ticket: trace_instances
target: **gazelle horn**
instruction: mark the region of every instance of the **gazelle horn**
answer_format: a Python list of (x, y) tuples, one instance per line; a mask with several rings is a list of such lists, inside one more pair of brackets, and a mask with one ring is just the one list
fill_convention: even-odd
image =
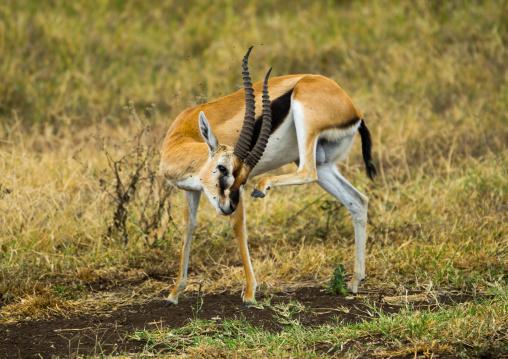
[(242, 63), (243, 69), (242, 73), (245, 92), (245, 116), (241, 132), (238, 140), (234, 148), (234, 154), (243, 162), (247, 156), (254, 131), (255, 121), (255, 98), (251, 80), (248, 68), (248, 58), (253, 46), (251, 46), (244, 57)]
[(262, 97), (262, 105), (263, 103), (262, 112), (263, 115), (262, 120), (262, 124), (259, 136), (254, 147), (248, 156), (245, 160), (245, 162), (251, 169), (255, 167), (262, 155), (266, 147), (269, 138), (271, 133), (272, 117), (270, 102), (268, 91), (268, 79), (272, 69), (270, 68), (266, 75), (263, 86)]

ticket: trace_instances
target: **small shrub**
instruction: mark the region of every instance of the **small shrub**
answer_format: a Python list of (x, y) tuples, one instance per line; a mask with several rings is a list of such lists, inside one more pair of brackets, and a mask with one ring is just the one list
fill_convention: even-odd
[(348, 294), (346, 287), (346, 283), (345, 278), (346, 272), (342, 264), (335, 265), (333, 275), (331, 279), (327, 284), (326, 292), (329, 294), (335, 295), (339, 294), (346, 295)]
[[(168, 223), (172, 223), (170, 197), (172, 189), (158, 174), (158, 167), (160, 160), (160, 153), (158, 149), (163, 138), (147, 140), (149, 134), (151, 130), (144, 116), (139, 117), (131, 101), (126, 108), (130, 115), (139, 125), (139, 129), (133, 137), (127, 140), (121, 145), (110, 145), (100, 129), (93, 135), (100, 147), (107, 160), (108, 167), (100, 171), (92, 171), (93, 175), (97, 178), (101, 189), (108, 194), (113, 211), (112, 222), (108, 226), (106, 233), (107, 237), (121, 237), (126, 245), (131, 237), (139, 238), (144, 236), (149, 244), (158, 244), (168, 231)], [(86, 167), (76, 152), (73, 158)], [(144, 111), (148, 115), (153, 114), (153, 106)], [(162, 228), (163, 233), (159, 237), (158, 230)], [(166, 213), (169, 218), (163, 218)]]

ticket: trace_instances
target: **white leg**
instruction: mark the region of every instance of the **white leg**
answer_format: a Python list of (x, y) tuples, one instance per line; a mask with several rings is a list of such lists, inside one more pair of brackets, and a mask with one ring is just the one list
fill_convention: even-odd
[(184, 209), (183, 220), (184, 232), (182, 238), (180, 264), (178, 277), (175, 284), (164, 305), (167, 306), (178, 304), (178, 295), (186, 288), (187, 282), (187, 273), (190, 249), (192, 237), (196, 222), (198, 208), (200, 200), (201, 192), (189, 191), (185, 191)]
[(315, 154), (318, 134), (310, 132), (306, 127), (306, 123), (315, 118), (311, 115), (306, 115), (303, 106), (297, 101), (292, 102), (293, 120), (295, 125), (298, 144), (299, 157), (298, 164), (299, 167), (296, 173), (267, 177), (262, 178), (253, 191), (251, 196), (262, 198), (265, 196), (267, 190), (274, 186), (299, 185), (317, 181)]
[(348, 182), (339, 172), (335, 164), (328, 163), (317, 167), (318, 179), (318, 184), (330, 194), (344, 205), (349, 211), (354, 221), (355, 233), (355, 261), (353, 278), (348, 286), (348, 290), (357, 294), (358, 286), (361, 280), (365, 278), (365, 265), (366, 237), (368, 198), (361, 193)]

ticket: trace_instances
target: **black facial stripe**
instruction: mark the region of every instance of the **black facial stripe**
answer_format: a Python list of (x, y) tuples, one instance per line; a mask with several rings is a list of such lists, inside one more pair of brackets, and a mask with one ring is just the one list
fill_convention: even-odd
[[(272, 120), (271, 129), (272, 135), (283, 122), (289, 112), (291, 105), (291, 96), (294, 89), (291, 89), (283, 95), (271, 101)], [(261, 130), (262, 122), (262, 115), (260, 115), (255, 121), (254, 133), (248, 150), (252, 150), (259, 136)]]
[(219, 184), (222, 197), (223, 195), (224, 197), (224, 191), (226, 190), (227, 184), (227, 176), (222, 175), (222, 176), (219, 177)]
[(231, 192), (230, 197), (231, 202), (236, 206), (239, 202), (240, 191), (238, 190)]

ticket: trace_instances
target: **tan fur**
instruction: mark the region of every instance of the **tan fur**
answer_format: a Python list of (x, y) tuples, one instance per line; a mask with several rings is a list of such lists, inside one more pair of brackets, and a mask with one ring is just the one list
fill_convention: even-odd
[(237, 244), (239, 248), (246, 277), (246, 289), (243, 298), (244, 302), (255, 302), (255, 292), (257, 285), (251, 263), (247, 241), (247, 234), (245, 220), (245, 214), (243, 202), (243, 195), (241, 195), (237, 210), (235, 212), (231, 217), (231, 221)]
[(296, 173), (278, 176), (264, 178), (255, 186), (256, 190), (263, 192), (272, 187), (284, 185), (288, 185), (303, 184), (316, 181), (317, 177), (315, 159), (315, 145), (318, 138), (324, 131), (336, 128), (347, 128), (356, 123), (362, 118), (360, 113), (355, 107), (347, 94), (333, 81), (325, 77), (318, 75), (307, 75), (300, 79), (293, 91), (293, 99), (305, 105), (304, 109), (306, 121), (305, 124), (305, 152), (303, 156), (300, 156), (300, 165), (299, 169)]
[[(237, 142), (243, 122), (245, 107), (245, 93), (243, 89), (219, 99), (187, 110), (180, 114), (169, 129), (166, 136), (161, 153), (161, 174), (172, 182), (186, 178), (190, 175), (196, 175), (207, 159), (207, 151), (198, 127), (198, 116), (200, 112), (204, 112), (220, 144), (233, 147)], [(314, 138), (326, 129), (337, 127), (347, 126), (352, 119), (362, 118), (360, 113), (356, 109), (348, 95), (332, 80), (319, 75), (291, 75), (270, 79), (268, 83), (270, 98), (274, 100), (293, 88), (293, 98), (309, 105), (309, 110), (312, 114), (313, 121), (308, 121), (309, 137)], [(256, 119), (262, 112), (261, 102), (262, 80), (253, 85), (256, 102)], [(309, 149), (309, 155), (313, 152)]]
[(300, 80), (294, 89), (292, 98), (306, 105), (307, 112), (306, 115), (311, 117), (312, 120), (306, 122), (309, 137), (314, 137), (320, 134), (327, 129), (335, 128), (348, 127), (352, 119), (361, 120), (362, 116), (346, 93), (332, 80), (319, 75), (307, 75)]
[[(232, 94), (219, 99), (187, 110), (178, 116), (168, 131), (162, 152), (166, 152), (171, 149), (174, 150), (173, 142), (184, 137), (199, 142), (203, 142), (197, 123), (199, 112), (203, 111), (220, 143), (225, 145), (234, 146), (240, 133), (235, 130), (240, 130), (242, 126), (245, 112), (245, 93), (243, 89)], [(268, 83), (270, 98), (274, 99), (282, 95), (294, 87), (299, 80), (306, 75), (293, 75), (270, 79)], [(262, 92), (262, 80), (253, 85), (256, 102), (256, 117), (260, 115), (262, 111), (262, 106), (260, 101)]]
[[(204, 164), (208, 157), (207, 148), (199, 131), (198, 118), (200, 111), (204, 112), (217, 138), (219, 143), (233, 147), (237, 142), (243, 122), (245, 110), (245, 93), (243, 89), (232, 94), (211, 102), (186, 110), (179, 115), (167, 132), (161, 153), (161, 174), (172, 183), (187, 178), (191, 175), (197, 175), (199, 170)], [(270, 97), (274, 99), (284, 94), (296, 85), (296, 83), (305, 75), (295, 75), (275, 78), (269, 80)], [(260, 100), (262, 91), (262, 82), (258, 82), (253, 85), (256, 101), (256, 117), (261, 114), (262, 108)]]
[[(231, 222), (240, 251), (246, 275), (247, 285), (244, 297), (245, 303), (254, 301), (256, 282), (249, 256), (243, 199), (243, 187), (252, 169), (239, 160), (232, 151), (237, 141), (243, 124), (245, 111), (245, 93), (243, 89), (225, 97), (187, 110), (180, 114), (169, 129), (162, 148), (160, 169), (162, 174), (173, 186), (190, 191), (204, 191), (219, 214), (231, 215)], [(291, 174), (263, 178), (254, 188), (263, 196), (270, 187), (312, 182), (318, 180), (315, 156), (316, 144), (321, 135), (325, 138), (340, 138), (342, 131), (355, 131), (362, 117), (347, 94), (333, 81), (325, 77), (316, 75), (293, 75), (270, 79), (268, 85), (270, 98), (274, 100), (292, 90), (291, 111), (300, 111), (300, 123), (295, 123), (298, 141), (298, 156), (300, 163), (298, 171)], [(184, 210), (184, 223), (185, 231), (182, 243), (182, 254), (178, 279), (168, 299), (169, 304), (177, 304), (178, 296), (185, 286), (188, 256), (191, 237), (194, 226), (189, 219), (192, 214), (186, 202)], [(207, 117), (203, 121), (210, 130), (216, 138), (220, 146), (211, 145), (209, 140), (206, 144), (201, 132), (198, 118), (201, 112)], [(260, 116), (262, 111), (261, 98), (263, 82), (258, 82), (253, 85), (256, 101), (255, 117)], [(363, 258), (355, 263), (355, 273), (351, 285), (355, 292), (364, 271)], [(235, 191), (240, 194), (235, 203), (231, 196)], [(220, 166), (226, 167), (227, 176), (218, 170)], [(199, 204), (199, 196), (188, 194), (188, 198), (197, 198)]]

